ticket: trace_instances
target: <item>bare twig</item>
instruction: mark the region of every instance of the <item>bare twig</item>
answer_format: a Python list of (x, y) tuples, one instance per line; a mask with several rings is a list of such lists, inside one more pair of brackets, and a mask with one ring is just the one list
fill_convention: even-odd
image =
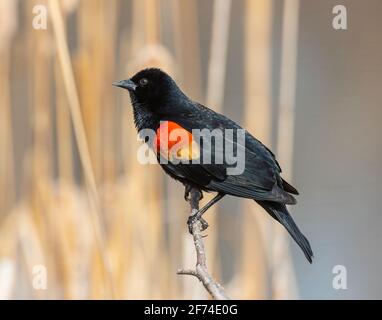
[[(195, 270), (189, 269), (182, 269), (178, 270), (177, 274), (182, 275), (190, 275), (195, 277), (199, 279), (202, 283), (205, 288), (215, 300), (228, 300), (229, 298), (226, 294), (222, 286), (213, 279), (209, 273), (207, 267), (205, 250), (203, 241), (202, 230), (202, 223), (198, 220), (192, 224), (192, 234), (196, 251), (197, 261)], [(191, 216), (195, 214), (199, 209), (199, 202), (201, 198), (201, 191), (193, 187), (190, 191), (190, 198)]]

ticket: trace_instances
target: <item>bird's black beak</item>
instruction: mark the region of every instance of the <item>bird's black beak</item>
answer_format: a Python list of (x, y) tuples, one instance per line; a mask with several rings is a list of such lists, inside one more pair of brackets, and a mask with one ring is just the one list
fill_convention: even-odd
[(113, 87), (114, 86), (129, 90), (130, 91), (135, 91), (137, 87), (137, 86), (133, 81), (129, 79), (130, 80), (124, 80), (117, 82), (113, 83)]

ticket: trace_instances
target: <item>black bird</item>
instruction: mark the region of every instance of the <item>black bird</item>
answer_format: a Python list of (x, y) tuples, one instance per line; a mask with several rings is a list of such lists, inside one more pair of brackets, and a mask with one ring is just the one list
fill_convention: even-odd
[[(313, 253), (308, 241), (298, 228), (285, 206), (297, 204), (294, 195), (298, 195), (298, 191), (280, 176), (282, 170), (273, 153), (264, 145), (245, 130), (244, 143), (240, 144), (231, 137), (229, 139), (224, 129), (243, 130), (238, 124), (226, 117), (192, 100), (185, 95), (170, 76), (159, 69), (150, 68), (140, 71), (130, 79), (114, 83), (115, 86), (128, 89), (133, 107), (134, 119), (137, 130), (148, 129), (154, 130), (158, 135), (154, 142), (145, 140), (156, 153), (159, 161), (165, 155), (167, 162), (160, 161), (160, 165), (168, 175), (184, 184), (186, 188), (185, 194), (186, 198), (191, 186), (207, 192), (217, 192), (217, 196), (196, 214), (193, 218), (203, 221), (202, 216), (210, 207), (226, 195), (230, 195), (254, 200), (262, 207), (276, 220), (283, 225), (302, 250), (308, 261), (312, 263)], [(202, 158), (201, 154), (208, 149), (199, 140), (197, 146), (193, 134), (193, 129), (221, 130), (224, 142), (230, 142), (235, 152), (242, 148), (245, 152), (244, 169), (240, 174), (228, 174), (228, 170), (233, 166), (225, 159), (221, 162), (203, 164), (203, 158), (199, 163), (174, 161), (175, 158), (194, 160), (194, 158)], [(171, 154), (170, 142), (164, 147), (159, 137), (167, 130), (180, 129), (186, 130), (190, 139), (187, 147), (176, 149), (176, 154)], [(215, 141), (214, 148), (209, 148), (210, 155), (213, 160), (218, 149)]]

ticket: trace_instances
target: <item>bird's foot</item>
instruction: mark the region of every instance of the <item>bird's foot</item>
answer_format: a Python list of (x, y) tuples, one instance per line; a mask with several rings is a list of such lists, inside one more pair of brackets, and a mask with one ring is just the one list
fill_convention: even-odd
[(196, 221), (200, 221), (201, 225), (201, 231), (205, 231), (209, 226), (208, 222), (204, 219), (202, 217), (198, 217), (198, 214), (196, 214), (191, 216), (190, 216), (187, 221), (187, 223), (190, 235), (191, 234), (193, 234), (193, 226)]
[[(185, 201), (189, 202), (191, 198), (190, 194), (192, 189), (192, 186), (191, 186), (187, 184), (186, 186), (185, 184), (185, 188), (184, 197)], [(200, 192), (199, 200), (200, 202), (203, 198), (204, 197), (202, 192)]]

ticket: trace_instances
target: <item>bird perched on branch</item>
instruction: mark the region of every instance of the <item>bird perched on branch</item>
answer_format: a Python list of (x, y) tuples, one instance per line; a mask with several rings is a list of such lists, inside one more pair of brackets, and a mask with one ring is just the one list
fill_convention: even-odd
[[(216, 196), (193, 216), (188, 219), (189, 228), (195, 220), (201, 220), (204, 229), (209, 226), (201, 216), (213, 205), (227, 195), (256, 200), (255, 201), (276, 220), (283, 225), (302, 250), (311, 264), (313, 255), (309, 242), (299, 229), (289, 213), (286, 206), (297, 204), (294, 195), (298, 195), (298, 191), (281, 177), (281, 168), (274, 155), (268, 148), (232, 120), (192, 100), (185, 95), (170, 76), (159, 69), (150, 68), (140, 71), (130, 79), (114, 83), (115, 86), (128, 90), (132, 102), (135, 124), (138, 131), (150, 130), (157, 134), (153, 139), (145, 137), (146, 144), (154, 151), (161, 166), (168, 175), (184, 184), (185, 188), (185, 198), (188, 198), (189, 190), (193, 187), (206, 192), (217, 192)], [(215, 133), (209, 143), (202, 139), (200, 132), (207, 131)], [(235, 167), (239, 162), (241, 156), (242, 167), (235, 171)], [(238, 162), (232, 162), (235, 154)]]

